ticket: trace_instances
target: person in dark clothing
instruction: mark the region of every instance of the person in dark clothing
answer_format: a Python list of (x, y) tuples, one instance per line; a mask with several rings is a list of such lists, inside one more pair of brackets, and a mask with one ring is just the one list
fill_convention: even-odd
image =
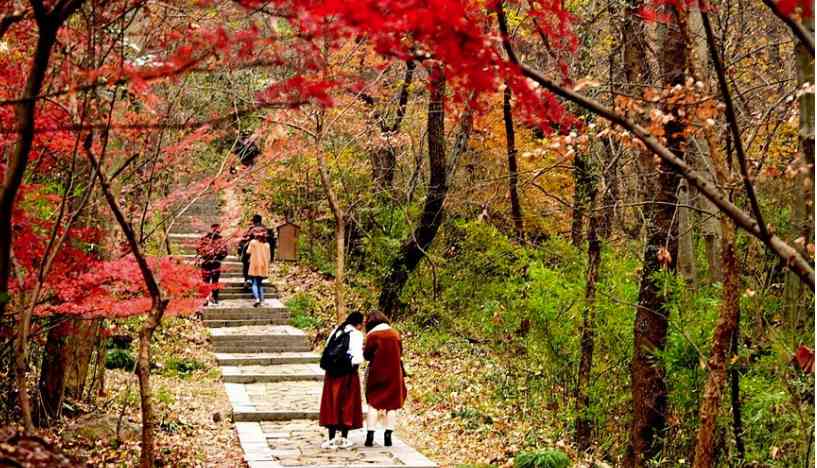
[(197, 261), (202, 271), (203, 282), (214, 285), (210, 295), (208, 301), (205, 305), (218, 303), (218, 286), (221, 270), (221, 261), (226, 257), (228, 252), (226, 243), (220, 233), (220, 228), (219, 224), (213, 224), (210, 231), (201, 238), (197, 247)]
[[(350, 448), (354, 445), (348, 437), (349, 431), (363, 427), (363, 421), (361, 387), (358, 370), (359, 365), (364, 362), (363, 349), (364, 338), (361, 331), (363, 327), (364, 317), (360, 312), (351, 312), (343, 322), (333, 330), (327, 342), (328, 347), (332, 342), (333, 338), (341, 338), (343, 334), (348, 334), (348, 360), (352, 367), (350, 371), (340, 375), (334, 375), (327, 371), (324, 378), (319, 415), (319, 425), (328, 429), (328, 439), (320, 446), (325, 449)], [(336, 439), (337, 432), (340, 432), (340, 438)]]

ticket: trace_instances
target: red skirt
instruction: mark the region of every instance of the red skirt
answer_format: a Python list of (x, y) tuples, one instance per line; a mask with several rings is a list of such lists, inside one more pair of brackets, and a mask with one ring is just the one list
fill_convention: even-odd
[(319, 424), (324, 427), (335, 427), (343, 429), (357, 429), (363, 427), (361, 388), (360, 380), (357, 371), (346, 375), (337, 377), (325, 375), (319, 417)]

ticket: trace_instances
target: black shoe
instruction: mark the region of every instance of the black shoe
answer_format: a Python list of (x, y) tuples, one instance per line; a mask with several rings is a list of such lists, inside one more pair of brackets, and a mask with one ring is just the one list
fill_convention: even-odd
[(374, 431), (367, 431), (366, 441), (365, 441), (364, 445), (367, 447), (373, 447), (374, 435)]
[(253, 304), (253, 307), (257, 308), (260, 307), (261, 303), (257, 301)]
[(384, 434), (384, 446), (388, 447), (392, 446), (392, 440), (391, 435), (392, 437), (392, 431), (390, 430), (386, 430)]

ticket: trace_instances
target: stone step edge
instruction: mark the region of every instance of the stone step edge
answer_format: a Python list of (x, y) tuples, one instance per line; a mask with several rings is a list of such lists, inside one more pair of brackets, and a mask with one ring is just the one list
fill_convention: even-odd
[(235, 346), (213, 345), (214, 352), (219, 353), (248, 353), (252, 354), (271, 353), (302, 352), (308, 352), (312, 350), (310, 346), (269, 346), (249, 347), (245, 345)]
[(247, 365), (266, 365), (289, 364), (316, 363), (320, 362), (320, 354), (311, 352), (303, 352), (299, 353), (215, 353), (215, 357), (220, 366), (230, 365), (234, 366)]
[(222, 374), (222, 381), (226, 383), (251, 384), (256, 383), (272, 383), (293, 382), (316, 381), (322, 381), (325, 375), (321, 374)]
[(216, 328), (235, 327), (253, 325), (283, 325), (287, 324), (289, 319), (283, 318), (277, 319), (218, 319), (204, 320), (203, 322), (206, 327), (211, 328)]
[[(277, 462), (274, 450), (270, 446), (259, 422), (236, 422), (235, 425), (240, 444), (245, 453), (245, 460), (251, 468), (276, 468), (284, 466)], [(393, 445), (389, 452), (399, 460), (399, 465), (388, 464), (384, 465), (359, 464), (341, 465), (319, 465), (323, 468), (436, 468), (438, 465), (427, 458), (396, 436), (393, 436)], [(378, 443), (371, 449), (362, 447), (365, 434), (363, 430), (350, 431), (350, 436), (356, 444), (356, 450), (384, 450)]]

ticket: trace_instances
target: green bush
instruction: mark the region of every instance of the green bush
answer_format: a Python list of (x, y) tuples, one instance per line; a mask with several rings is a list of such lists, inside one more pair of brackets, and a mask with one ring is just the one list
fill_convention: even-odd
[(541, 450), (537, 451), (519, 453), (514, 459), (514, 464), (515, 468), (565, 468), (570, 466), (570, 459), (566, 454), (558, 450)]
[(165, 362), (165, 375), (172, 375), (184, 377), (198, 370), (206, 368), (205, 364), (193, 358), (182, 358), (170, 357)]
[(107, 369), (122, 369), (130, 371), (135, 368), (135, 359), (128, 350), (120, 349), (116, 349), (107, 350), (105, 365)]
[(289, 323), (294, 327), (302, 329), (314, 329), (319, 327), (321, 321), (315, 315), (318, 306), (317, 302), (312, 296), (307, 293), (298, 293), (287, 301), (286, 305), (290, 312), (290, 318)]

